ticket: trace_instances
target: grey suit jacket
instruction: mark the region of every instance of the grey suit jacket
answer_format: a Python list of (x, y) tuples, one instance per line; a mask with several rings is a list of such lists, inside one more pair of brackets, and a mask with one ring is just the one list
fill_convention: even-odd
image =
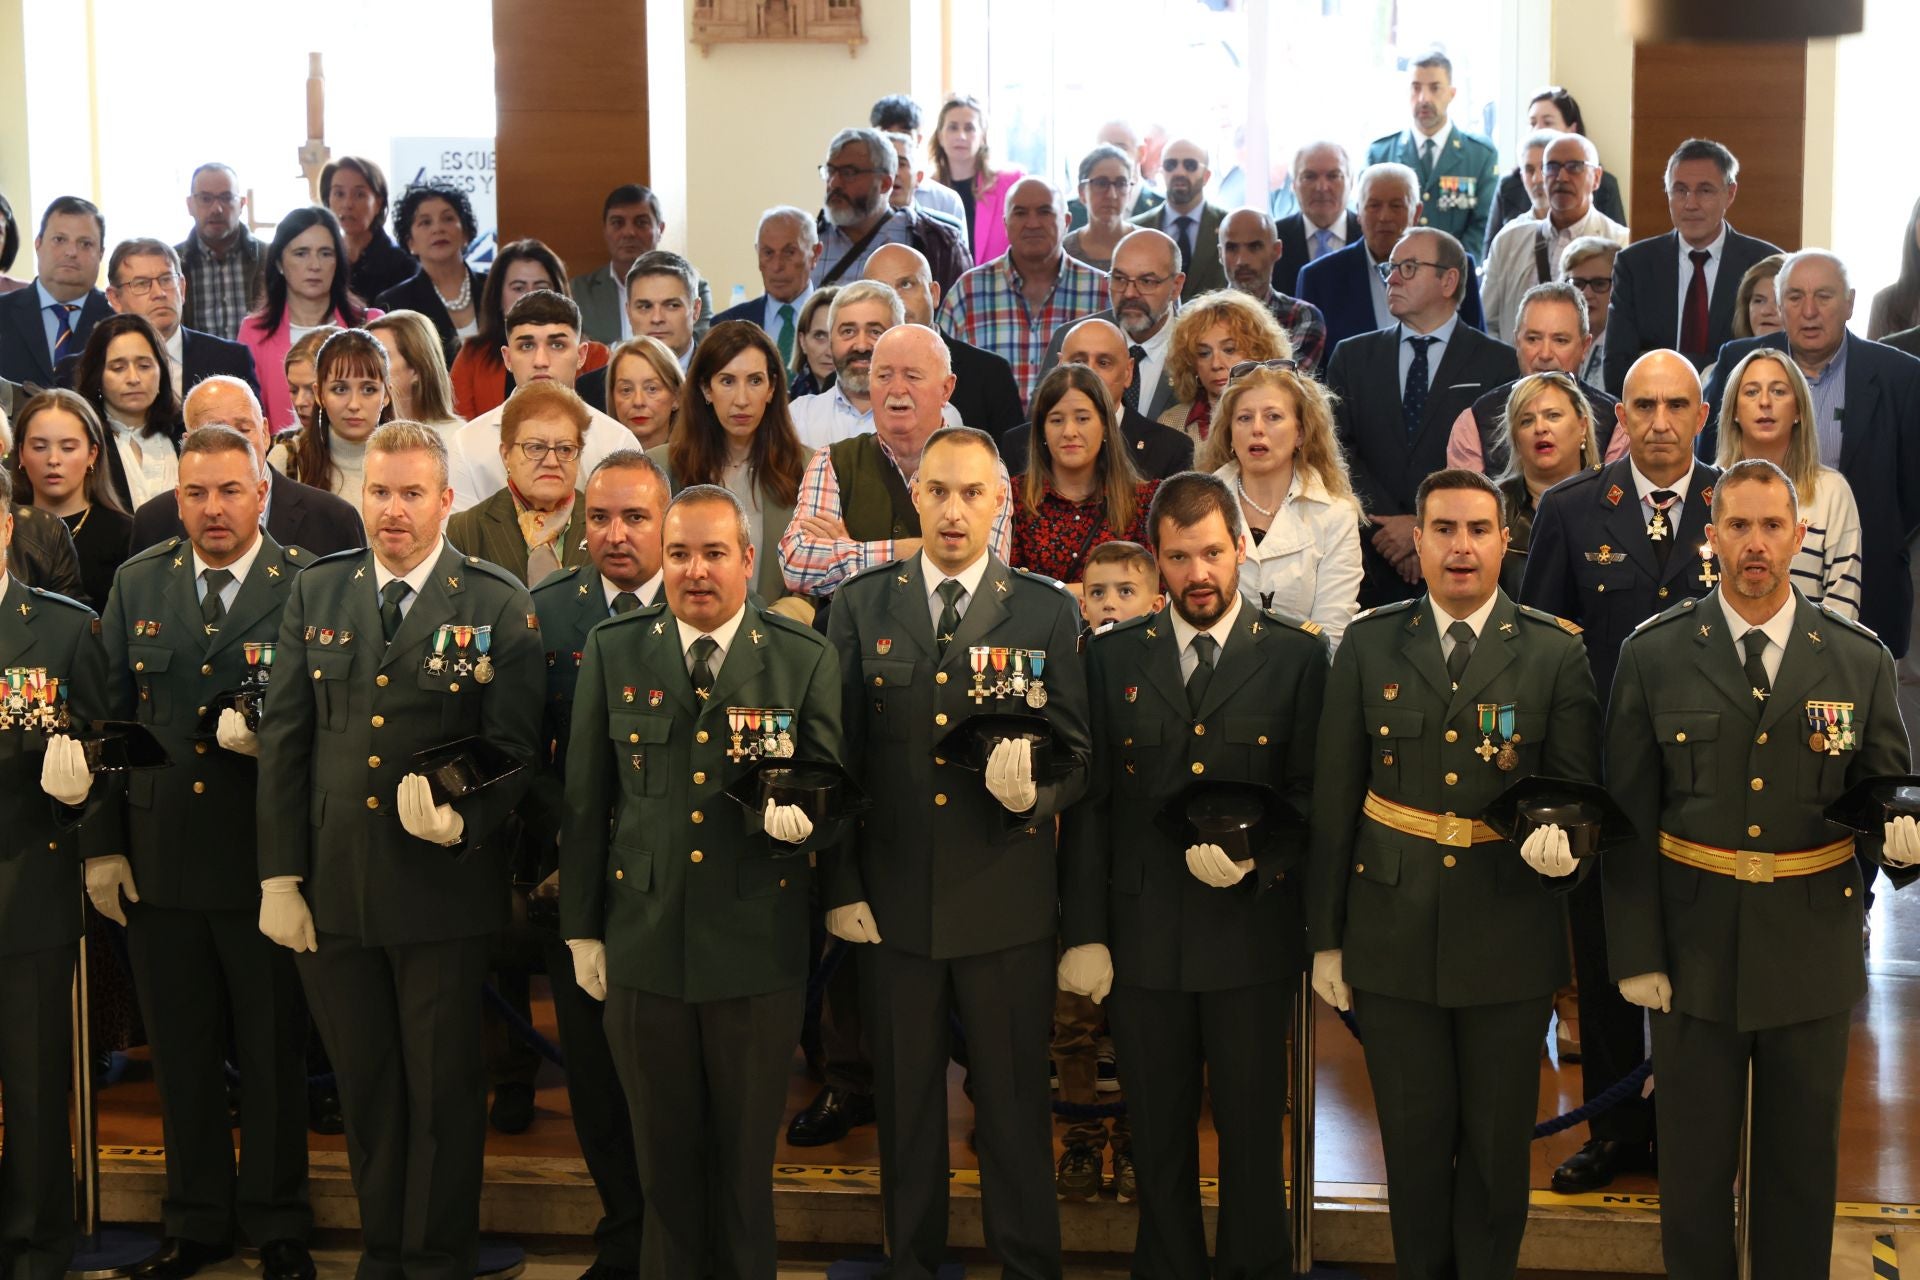
[[(1199, 213), (1199, 222), (1193, 252), (1186, 266), (1186, 280), (1182, 293), (1183, 300), (1191, 299), (1201, 293), (1226, 288), (1228, 283), (1220, 257), (1218, 231), (1227, 211), (1217, 205), (1202, 202)], [(1167, 207), (1157, 206), (1147, 212), (1135, 215), (1128, 220), (1135, 226), (1164, 230), (1163, 219), (1171, 212)]]

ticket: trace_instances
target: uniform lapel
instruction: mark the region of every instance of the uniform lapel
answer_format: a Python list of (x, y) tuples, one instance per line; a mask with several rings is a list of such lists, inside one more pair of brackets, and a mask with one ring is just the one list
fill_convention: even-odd
[(1230, 699), (1266, 662), (1265, 646), (1258, 639), (1259, 635), (1275, 625), (1252, 606), (1243, 601), (1239, 617), (1222, 650), (1197, 718), (1204, 719), (1217, 713)]
[(1824, 617), (1794, 589), (1794, 627), (1786, 645), (1773, 687), (1760, 718), (1761, 730), (1771, 731), (1785, 716), (1803, 714), (1806, 700), (1826, 678), (1830, 665), (1825, 653)]
[[(1596, 487), (1596, 499), (1601, 509), (1605, 540), (1613, 555), (1626, 555), (1641, 567), (1650, 580), (1659, 578), (1657, 560), (1647, 533), (1642, 507), (1628, 462), (1622, 460), (1609, 469)], [(1587, 550), (1596, 555), (1600, 549), (1596, 547)]]
[[(447, 621), (465, 588), (465, 578), (469, 568), (458, 551), (449, 544), (444, 546), (419, 596), (408, 609), (391, 643), (386, 646), (381, 665), (385, 669), (424, 644), (437, 627)], [(375, 629), (369, 634), (381, 634), (377, 602), (375, 608)]]
[(195, 651), (204, 654), (211, 651), (213, 638), (207, 634), (198, 589), (192, 546), (183, 538), (172, 553), (163, 599), (172, 616), (171, 623), (183, 634), (191, 634), (195, 639)]
[(1691, 478), (1691, 491), (1685, 495), (1685, 503), (1675, 537), (1675, 542), (1659, 581), (1664, 583), (1688, 573), (1698, 573), (1701, 559), (1698, 551), (1706, 544), (1705, 527), (1709, 521), (1713, 487), (1718, 477), (1717, 471), (1710, 471), (1705, 464), (1696, 463)]
[(696, 719), (703, 709), (692, 689), (685, 650), (681, 643), (677, 620), (670, 610), (663, 609), (653, 621), (644, 625), (647, 656), (654, 678), (662, 682), (664, 693)]
[(932, 634), (933, 625), (920, 556), (916, 555), (891, 567), (888, 613), (894, 624), (892, 637), (875, 637), (888, 642), (890, 654), (894, 645), (909, 644), (930, 657), (937, 653)]
[(1699, 652), (1699, 668), (1731, 704), (1758, 720), (1761, 713), (1754, 698), (1739, 657), (1737, 639), (1743, 624), (1726, 617), (1719, 593), (1704, 598), (1685, 625), (1693, 627), (1693, 637)]
[(1494, 606), (1476, 642), (1467, 666), (1462, 674), (1458, 690), (1452, 694), (1448, 714), (1450, 720), (1464, 705), (1471, 703), (1514, 660), (1510, 643), (1518, 634), (1516, 614), (1512, 601), (1502, 592), (1497, 592)]
[(972, 597), (968, 602), (959, 627), (936, 665), (941, 668), (965, 668), (968, 647), (980, 643), (1008, 615), (1007, 602), (1010, 591), (1011, 570), (989, 552), (986, 568)]
[(1400, 646), (1403, 657), (1433, 689), (1443, 704), (1452, 701), (1452, 683), (1447, 674), (1439, 643), (1439, 634), (1433, 625), (1433, 611), (1429, 597), (1423, 595), (1408, 611), (1403, 627)]
[(1180, 670), (1179, 642), (1171, 621), (1171, 605), (1159, 612), (1149, 615), (1141, 630), (1140, 641), (1147, 649), (1146, 669), (1149, 679), (1176, 714), (1184, 718), (1191, 714)]
[(282, 548), (263, 531), (261, 535), (262, 545), (247, 577), (241, 583), (232, 605), (218, 632), (209, 638), (208, 651), (209, 655), (241, 640), (247, 629), (266, 615), (282, 606), (296, 570), (286, 564)]
[(4, 602), (0, 606), (0, 657), (11, 665), (26, 666), (25, 656), (34, 646), (35, 633), (31, 623), (40, 608), (17, 573), (8, 573)]
[(757, 612), (749, 605), (715, 679), (712, 695), (701, 708), (703, 713), (719, 710), (723, 712), (741, 689), (764, 670), (762, 650), (768, 639), (768, 630), (759, 626)]

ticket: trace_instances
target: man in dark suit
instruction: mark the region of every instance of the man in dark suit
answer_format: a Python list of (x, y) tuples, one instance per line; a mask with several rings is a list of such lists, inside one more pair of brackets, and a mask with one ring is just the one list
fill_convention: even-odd
[(1519, 376), (1515, 351), (1463, 323), (1458, 311), (1461, 290), (1471, 271), (1471, 259), (1453, 236), (1428, 228), (1413, 228), (1402, 237), (1389, 256), (1388, 306), (1396, 324), (1340, 343), (1327, 367), (1327, 385), (1337, 396), (1336, 435), (1347, 456), (1357, 497), (1375, 524), (1362, 546), (1365, 573), (1360, 600), (1364, 606), (1413, 597), (1421, 582), (1418, 553), (1413, 540), (1415, 493), (1425, 476), (1444, 467), (1449, 433), (1456, 418), (1486, 391)]
[(115, 312), (141, 315), (153, 324), (163, 341), (176, 395), (184, 397), (198, 384), (210, 376), (223, 375), (239, 378), (258, 396), (259, 384), (252, 354), (243, 344), (186, 328), (183, 324), (185, 278), (176, 250), (159, 239), (141, 238), (120, 242), (109, 259), (107, 300)]
[[(290, 949), (337, 1074), (369, 1275), (470, 1280), (476, 1270), (486, 1106), (480, 996), (490, 936), (508, 922), (507, 859), (502, 832), (536, 765), (544, 669), (533, 602), (511, 573), (449, 548), (441, 530), (452, 503), (444, 445), (431, 427), (390, 422), (368, 438), (364, 508), (374, 547), (322, 559), (297, 577), (283, 614), (276, 656), (291, 678), (273, 682), (262, 719), (259, 790), (279, 801), (259, 816), (260, 931)], [(518, 771), (441, 804), (413, 761), (418, 755), (477, 735)]]
[[(1120, 329), (1109, 321), (1092, 317), (1065, 328), (1066, 336), (1060, 352), (1062, 362), (1085, 365), (1099, 377), (1121, 413), (1120, 427), (1135, 470), (1144, 478), (1164, 478), (1192, 467), (1195, 448), (1193, 439), (1185, 433), (1146, 418), (1126, 402), (1126, 394), (1136, 375), (1136, 362)], [(1029, 455), (1031, 427), (1025, 423), (1008, 432), (999, 442), (1001, 454), (1011, 476), (1024, 472)]]
[(104, 218), (92, 203), (79, 197), (62, 196), (47, 205), (35, 243), (38, 275), (33, 285), (0, 297), (0, 378), (44, 388), (58, 386), (55, 370), (62, 360), (81, 351), (94, 325), (113, 312), (105, 295), (95, 287), (104, 251)]
[[(1592, 407), (1599, 454), (1587, 464), (1594, 467), (1608, 457), (1616, 429), (1616, 398), (1579, 379), (1579, 371), (1595, 338), (1588, 329), (1589, 310), (1580, 292), (1563, 280), (1534, 286), (1522, 297), (1515, 320), (1514, 343), (1522, 376), (1556, 371), (1575, 379)], [(1515, 384), (1509, 381), (1484, 393), (1452, 425), (1447, 451), (1447, 466), (1498, 474), (1507, 455), (1506, 404)]]
[[(1168, 235), (1148, 227), (1129, 233), (1117, 244), (1108, 280), (1109, 308), (1085, 318), (1115, 324), (1124, 334), (1134, 366), (1131, 396), (1140, 415), (1155, 422), (1176, 401), (1166, 369), (1173, 317), (1178, 311), (1185, 281), (1176, 244)], [(1056, 328), (1042, 363), (1042, 376), (1058, 364), (1065, 337), (1083, 321)]]
[[(1394, 321), (1387, 304), (1387, 288), (1378, 271), (1406, 231), (1422, 222), (1416, 174), (1404, 165), (1389, 163), (1370, 166), (1359, 178), (1361, 238), (1302, 268), (1294, 296), (1319, 308), (1326, 325), (1326, 350), (1333, 351), (1345, 339), (1386, 327)], [(1470, 253), (1461, 287), (1459, 318), (1471, 328), (1485, 330), (1476, 265)]]
[(755, 240), (757, 262), (763, 285), (763, 294), (719, 313), (712, 321), (745, 320), (760, 325), (778, 346), (784, 367), (790, 366), (797, 337), (798, 314), (812, 290), (811, 273), (823, 250), (811, 217), (805, 211), (793, 206), (777, 206), (762, 213)]
[[(925, 543), (917, 554), (858, 574), (837, 591), (827, 634), (841, 660), (849, 758), (874, 805), (850, 843), (826, 859), (828, 929), (860, 947), (860, 976), (876, 1072), (886, 1235), (897, 1280), (932, 1280), (947, 1259), (948, 1195), (946, 1075), (955, 1016), (967, 1041), (985, 1200), (986, 1244), (1010, 1276), (1059, 1276), (1060, 1232), (1053, 1182), (1052, 1125), (1045, 1063), (1054, 1007), (1058, 896), (1054, 820), (1084, 792), (1089, 751), (1086, 693), (1077, 647), (1080, 614), (1060, 584), (1011, 570), (990, 549), (992, 527), (1010, 498), (990, 436), (965, 427), (941, 430), (928, 441), (911, 489)], [(969, 661), (990, 647), (1041, 655), (1041, 687), (982, 686), (999, 711), (1034, 708), (1044, 714), (1053, 767), (1041, 773), (1027, 737), (967, 746), (968, 761), (942, 740), (976, 711)]]
[(1366, 163), (1399, 162), (1419, 175), (1418, 197), (1425, 211), (1419, 223), (1450, 233), (1465, 245), (1480, 247), (1486, 243), (1486, 228), (1497, 196), (1497, 150), (1489, 139), (1464, 131), (1450, 118), (1449, 109), (1457, 93), (1450, 60), (1436, 49), (1415, 59), (1410, 68), (1411, 121), (1407, 129), (1372, 141)]
[[(1596, 470), (1581, 471), (1541, 497), (1519, 594), (1522, 602), (1579, 624), (1598, 689), (1611, 689), (1622, 642), (1643, 621), (1681, 600), (1709, 592), (1719, 576), (1702, 553), (1718, 469), (1693, 458), (1692, 444), (1708, 409), (1699, 399), (1697, 373), (1675, 352), (1645, 354), (1630, 373), (1617, 415), (1629, 442), (1629, 456)], [(1610, 966), (1599, 887), (1588, 881), (1569, 898), (1576, 975), (1579, 985), (1582, 1088), (1589, 1102), (1636, 1066), (1644, 1056), (1644, 1016), (1621, 998), (1611, 979), (1622, 975)], [(1618, 1173), (1648, 1170), (1653, 1166), (1654, 1106), (1636, 1094), (1589, 1121), (1589, 1140), (1553, 1172), (1554, 1190), (1575, 1195), (1608, 1185)]]
[[(292, 957), (259, 932), (255, 826), (258, 738), (240, 708), (220, 711), (214, 743), (202, 729), (204, 711), (219, 695), (272, 672), (281, 615), (296, 576), (314, 557), (261, 533), (260, 514), (268, 492), (262, 455), (237, 431), (214, 425), (189, 433), (183, 443), (179, 476), (187, 534), (137, 552), (118, 572), (102, 619), (113, 717), (144, 722), (168, 750), (169, 767), (128, 776), (125, 851), (88, 868), (88, 894), (99, 912), (124, 926), (157, 1073), (167, 1147), (163, 1245), (134, 1272), (142, 1280), (180, 1280), (233, 1255), (236, 1229), (259, 1250), (267, 1280), (313, 1280), (307, 1169), (306, 1011)], [(230, 1031), (244, 1085), (236, 1172), (224, 1063)]]
[[(1285, 1055), (1285, 1028), (1304, 963), (1304, 832), (1273, 825), (1243, 848), (1162, 834), (1155, 819), (1200, 779), (1257, 784), (1303, 816), (1311, 805), (1318, 724), (1328, 665), (1320, 624), (1284, 619), (1242, 598), (1237, 583), (1244, 525), (1233, 490), (1216, 476), (1186, 475), (1162, 485), (1152, 503), (1150, 523), (1169, 606), (1094, 637), (1087, 659), (1095, 760), (1088, 798), (1063, 816), (1061, 840), (1063, 898), (1059, 987), (1097, 1001), (1112, 987), (1110, 1015), (1119, 1060), (1124, 1063), (1141, 1205), (1134, 1266), (1142, 1275), (1289, 1275), (1290, 1248), (1283, 1203), (1285, 1090), (1274, 1087), (1273, 1068)], [(1205, 1079), (1220, 1141), (1220, 1216), (1217, 1263), (1210, 1272), (1202, 1224), (1196, 1125)], [(1211, 732), (1233, 711), (1249, 711), (1230, 733)]]
[(1294, 191), (1300, 206), (1299, 211), (1279, 220), (1275, 226), (1282, 253), (1273, 270), (1272, 287), (1281, 294), (1297, 296), (1298, 275), (1305, 266), (1362, 239), (1361, 221), (1346, 207), (1350, 170), (1346, 148), (1329, 141), (1315, 141), (1297, 150), (1293, 164)]
[(1888, 334), (1880, 340), (1881, 344), (1895, 349), (1908, 355), (1920, 358), (1920, 326)]
[[(960, 415), (960, 422), (999, 438), (1025, 421), (1019, 388), (1006, 357), (943, 333), (951, 360), (955, 383), (949, 402)], [(862, 269), (862, 278), (890, 285), (900, 297), (906, 322), (935, 328), (933, 316), (942, 295), (925, 256), (908, 244), (888, 244), (873, 250)]]
[[(365, 528), (351, 504), (331, 493), (299, 482), (268, 466), (269, 491), (264, 528), (281, 546), (298, 546), (318, 557), (366, 545)], [(195, 386), (183, 405), (186, 430), (214, 424), (230, 426), (248, 439), (264, 459), (272, 441), (253, 390), (231, 376), (217, 375)], [(155, 496), (135, 511), (131, 546), (141, 549), (186, 533), (179, 516), (177, 492), (169, 491)]]
[[(648, 187), (628, 182), (613, 189), (603, 201), (602, 235), (611, 260), (606, 264), (570, 278), (569, 291), (581, 314), (581, 337), (614, 345), (631, 335), (627, 314), (628, 298), (626, 276), (636, 259), (654, 250), (667, 227), (659, 198)], [(709, 328), (713, 307), (709, 283), (702, 276), (697, 280), (698, 317), (692, 325), (695, 341)]]
[(1695, 138), (1684, 141), (1668, 160), (1665, 182), (1673, 231), (1628, 245), (1616, 257), (1605, 353), (1606, 388), (1618, 396), (1628, 370), (1644, 352), (1659, 349), (1678, 350), (1702, 370), (1731, 338), (1736, 295), (1743, 275), (1759, 260), (1781, 251), (1770, 243), (1735, 232), (1725, 218), (1737, 195), (1738, 161), (1728, 149), (1715, 141)]
[(1204, 200), (1204, 191), (1210, 175), (1208, 151), (1190, 138), (1178, 138), (1168, 144), (1163, 153), (1162, 166), (1166, 188), (1166, 203), (1128, 219), (1134, 226), (1158, 229), (1172, 239), (1179, 253), (1179, 269), (1186, 274), (1181, 295), (1186, 300), (1204, 292), (1227, 287), (1227, 280), (1219, 258), (1218, 231), (1227, 210)]

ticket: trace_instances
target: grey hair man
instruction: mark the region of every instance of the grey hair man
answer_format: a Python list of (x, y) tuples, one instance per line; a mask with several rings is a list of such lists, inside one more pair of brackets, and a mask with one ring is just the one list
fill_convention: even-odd
[(867, 256), (882, 244), (908, 243), (925, 255), (943, 289), (950, 289), (959, 276), (973, 265), (965, 230), (949, 219), (931, 214), (912, 202), (896, 209), (890, 200), (901, 158), (885, 134), (874, 128), (858, 127), (839, 130), (830, 143), (819, 171), (824, 184), (823, 208), (815, 224), (824, 250), (811, 271), (815, 287), (858, 278)]

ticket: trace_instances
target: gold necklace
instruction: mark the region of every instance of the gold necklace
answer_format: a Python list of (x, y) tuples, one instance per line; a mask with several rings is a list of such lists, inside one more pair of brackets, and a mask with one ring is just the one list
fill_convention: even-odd
[(78, 522), (71, 527), (70, 535), (78, 535), (84, 528), (91, 515), (92, 508), (89, 504), (81, 513)]

